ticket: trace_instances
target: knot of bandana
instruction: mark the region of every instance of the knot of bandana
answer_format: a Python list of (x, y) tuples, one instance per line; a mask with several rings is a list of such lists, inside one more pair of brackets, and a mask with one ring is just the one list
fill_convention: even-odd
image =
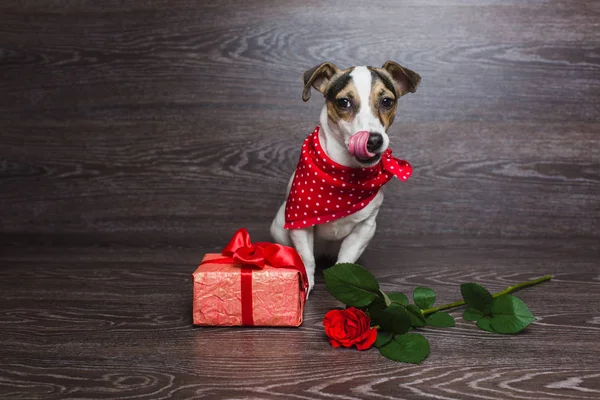
[(321, 146), (318, 139), (319, 125), (313, 132), (305, 139), (286, 204), (284, 229), (300, 229), (333, 221), (350, 215), (366, 207), (375, 197), (382, 186), (391, 180), (393, 176), (405, 182), (412, 173), (412, 168), (408, 162), (393, 157), (391, 149), (387, 149), (382, 155), (381, 161), (373, 167), (353, 168), (340, 165), (329, 158)]

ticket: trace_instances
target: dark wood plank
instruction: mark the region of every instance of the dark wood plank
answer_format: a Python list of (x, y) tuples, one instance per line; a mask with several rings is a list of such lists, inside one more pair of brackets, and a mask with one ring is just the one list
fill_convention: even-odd
[[(73, 231), (141, 231), (190, 232), (190, 242), (209, 225), (228, 226), (231, 232), (242, 224), (255, 224), (266, 230), (278, 206), (284, 199), (284, 189), (297, 160), (298, 144), (307, 129), (298, 129), (294, 138), (281, 137), (265, 127), (265, 135), (254, 138), (238, 134), (235, 147), (225, 145), (222, 137), (199, 137), (183, 140), (183, 133), (169, 137), (137, 138), (130, 134), (131, 145), (125, 144), (123, 138), (102, 136), (76, 139), (77, 132), (68, 128), (52, 129), (57, 134), (62, 132), (72, 139), (52, 146), (31, 141), (26, 148), (18, 148), (19, 132), (3, 134), (5, 142), (15, 144), (12, 157), (4, 161), (1, 198), (5, 217), (1, 220), (5, 231), (24, 231), (53, 232), (58, 229)], [(445, 125), (420, 124), (395, 127), (405, 131), (395, 139), (396, 152), (415, 166), (413, 178), (405, 184), (395, 181), (386, 186), (387, 199), (381, 211), (380, 229), (396, 234), (440, 234), (546, 236), (599, 236), (600, 142), (597, 124), (571, 124), (553, 125), (454, 123)], [(25, 159), (27, 152), (51, 152), (48, 159)], [(94, 154), (78, 150), (92, 148)], [(171, 145), (163, 147), (166, 139)]]
[[(206, 398), (361, 399), (401, 398), (474, 399), (537, 398), (600, 399), (599, 241), (600, 235), (600, 6), (589, 0), (364, 2), (356, 0), (281, 2), (266, 0), (248, 2), (179, 0), (129, 1), (6, 0), (0, 7), (0, 399)], [(299, 142), (315, 127), (322, 102), (317, 95), (306, 105), (301, 102), (300, 75), (307, 68), (328, 59), (341, 66), (382, 63), (388, 59), (400, 61), (424, 77), (417, 93), (401, 99), (400, 114), (391, 130), (395, 154), (410, 161), (416, 169), (409, 183), (388, 185), (376, 236), (361, 261), (379, 277), (385, 290), (411, 291), (417, 284), (435, 287), (440, 302), (457, 300), (459, 283), (476, 280), (493, 290), (551, 272), (555, 280), (518, 294), (540, 319), (519, 336), (492, 336), (459, 319), (454, 329), (425, 331), (432, 345), (432, 356), (418, 367), (384, 360), (375, 350), (360, 352), (331, 349), (320, 326), (324, 313), (339, 304), (327, 295), (320, 273), (300, 329), (193, 328), (191, 321), (191, 273), (205, 252), (218, 251), (237, 227), (247, 226), (255, 240), (268, 240), (268, 227), (297, 159)]]
[[(282, 191), (295, 163), (301, 139), (315, 126), (321, 104), (317, 96), (306, 106), (300, 99), (300, 76), (303, 69), (329, 58), (342, 66), (396, 59), (424, 75), (418, 93), (403, 98), (398, 121), (392, 128), (396, 153), (415, 165), (415, 175), (408, 185), (391, 184), (382, 227), (401, 212), (403, 224), (413, 234), (517, 235), (530, 236), (599, 235), (598, 221), (600, 62), (595, 55), (600, 41), (600, 30), (594, 28), (600, 12), (595, 2), (473, 2), (467, 5), (433, 1), (372, 6), (358, 2), (310, 3), (288, 6), (266, 1), (249, 4), (169, 2), (92, 5), (39, 0), (1, 4), (0, 22), (0, 105), (3, 128), (0, 137), (0, 197), (3, 232), (100, 231), (202, 232), (208, 223), (220, 225), (267, 221), (283, 198)], [(231, 204), (241, 211), (232, 218)], [(239, 205), (242, 191), (246, 205)], [(350, 26), (339, 21), (357, 21)]]
[(229, 328), (193, 328), (191, 321), (191, 272), (206, 249), (168, 249), (103, 248), (66, 245), (8, 249), (0, 259), (0, 339), (1, 343), (0, 398), (82, 399), (119, 398), (295, 398), (316, 399), (343, 396), (350, 398), (482, 398), (528, 397), (597, 399), (600, 349), (597, 309), (599, 286), (597, 275), (599, 252), (590, 241), (453, 239), (440, 240), (412, 239), (386, 250), (374, 245), (361, 260), (380, 278), (384, 290), (399, 290), (409, 293), (418, 284), (436, 288), (440, 304), (458, 299), (460, 282), (477, 281), (496, 291), (517, 282), (552, 272), (554, 281), (518, 293), (540, 319), (519, 336), (491, 335), (462, 320), (456, 310), (457, 326), (449, 330), (425, 329), (433, 354), (419, 367), (384, 360), (375, 349), (363, 352), (331, 349), (320, 324), (324, 313), (339, 304), (326, 294), (321, 274), (307, 305), (304, 324), (299, 329)]

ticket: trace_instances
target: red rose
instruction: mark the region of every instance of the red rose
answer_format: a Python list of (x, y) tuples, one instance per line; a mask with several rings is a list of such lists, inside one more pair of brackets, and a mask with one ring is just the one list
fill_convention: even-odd
[(377, 333), (376, 329), (370, 327), (370, 318), (362, 311), (353, 307), (343, 310), (332, 310), (326, 313), (323, 322), (327, 336), (329, 337), (331, 345), (337, 348), (342, 346), (348, 348), (355, 344), (358, 350), (365, 350), (372, 346), (376, 339)]

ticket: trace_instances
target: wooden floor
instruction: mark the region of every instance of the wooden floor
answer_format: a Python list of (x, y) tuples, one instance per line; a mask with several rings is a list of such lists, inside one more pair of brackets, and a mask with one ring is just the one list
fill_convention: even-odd
[[(417, 0), (397, 2), (329, 1), (128, 1), (7, 0), (0, 3), (0, 399), (396, 399), (600, 399), (600, 3), (590, 0), (468, 1)], [(493, 290), (542, 275), (554, 274), (554, 281), (518, 293), (539, 319), (520, 336), (498, 336), (479, 330), (459, 317), (455, 329), (425, 329), (432, 355), (420, 366), (395, 363), (380, 356), (377, 351), (334, 350), (325, 338), (321, 323), (324, 313), (339, 304), (327, 294), (320, 271), (300, 329), (196, 328), (191, 321), (191, 274), (205, 253), (219, 250), (238, 227), (247, 227), (255, 240), (268, 240), (268, 228), (295, 165), (301, 141), (317, 124), (322, 100), (315, 94), (309, 103), (301, 102), (301, 73), (324, 60), (341, 66), (382, 64), (390, 58), (418, 72), (424, 80), (416, 93), (403, 97), (391, 133), (394, 153), (414, 165), (414, 174), (407, 184), (389, 183), (374, 240), (360, 261), (377, 276), (385, 290), (411, 291), (418, 284), (435, 288), (440, 303), (459, 299), (459, 283), (476, 281)]]

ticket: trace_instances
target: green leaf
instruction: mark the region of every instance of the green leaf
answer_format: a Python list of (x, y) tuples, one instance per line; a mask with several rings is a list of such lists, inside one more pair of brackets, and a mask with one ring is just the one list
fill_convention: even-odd
[(379, 295), (379, 286), (377, 280), (369, 271), (357, 264), (341, 263), (324, 270), (324, 275), (327, 289), (333, 297), (347, 305), (358, 307), (362, 307), (367, 306), (375, 300)]
[(425, 337), (419, 334), (406, 334), (394, 336), (394, 339), (385, 345), (379, 348), (380, 353), (387, 358), (396, 361), (418, 364), (422, 361), (429, 355), (430, 349), (429, 343)]
[(476, 309), (472, 308), (467, 308), (464, 312), (463, 317), (465, 320), (470, 321), (477, 321), (481, 318), (484, 317), (484, 313)]
[(477, 321), (477, 326), (481, 329), (490, 332), (495, 333), (495, 332), (492, 328), (490, 323), (491, 319), (490, 317), (483, 317)]
[(393, 337), (393, 333), (385, 332), (378, 330), (376, 340), (374, 344), (374, 347), (379, 348), (385, 345), (391, 341)]
[(422, 313), (421, 309), (416, 306), (411, 304), (406, 307), (406, 309), (408, 312), (411, 322), (412, 326), (417, 327), (421, 327), (426, 325), (426, 321), (425, 318)]
[(467, 283), (461, 285), (461, 290), (462, 296), (464, 300), (470, 308), (474, 308), (481, 311), (485, 314), (488, 314), (492, 303), (494, 299), (490, 293), (486, 289), (480, 285), (473, 283)]
[(455, 327), (455, 321), (453, 317), (449, 314), (445, 312), (440, 312), (438, 311), (426, 317), (426, 322), (429, 326), (445, 328), (446, 327)]
[(392, 305), (382, 310), (378, 310), (371, 314), (371, 316), (373, 323), (380, 326), (381, 330), (398, 334), (403, 334), (409, 331), (411, 327), (411, 320), (407, 311), (403, 306), (396, 304), (392, 304)]
[(392, 304), (392, 300), (390, 299), (386, 293), (380, 290), (379, 291), (383, 298), (386, 306), (388, 306)]
[(366, 309), (370, 316), (373, 320), (373, 316), (379, 312), (381, 312), (387, 307), (382, 297), (379, 297), (373, 301)]
[(430, 308), (434, 303), (436, 299), (436, 294), (432, 289), (424, 287), (418, 287), (414, 289), (413, 298), (414, 302), (419, 308), (424, 309)]
[(389, 300), (390, 298), (392, 302), (400, 304), (406, 306), (408, 305), (409, 301), (406, 295), (400, 292), (393, 292), (388, 294)]
[(507, 334), (512, 334), (517, 333), (529, 326), (535, 320), (534, 316), (522, 300), (510, 294), (506, 294), (495, 299), (491, 307), (492, 317), (490, 323), (492, 329), (498, 333)]

